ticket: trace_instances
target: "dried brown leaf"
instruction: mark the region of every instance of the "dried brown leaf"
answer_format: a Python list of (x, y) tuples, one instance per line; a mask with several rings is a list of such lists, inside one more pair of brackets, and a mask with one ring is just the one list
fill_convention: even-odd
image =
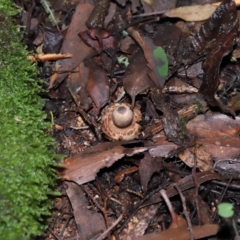
[(148, 183), (152, 176), (154, 172), (160, 171), (161, 163), (161, 159), (153, 158), (150, 154), (146, 153), (143, 159), (142, 158), (139, 167), (139, 174), (142, 188), (143, 192), (146, 192), (147, 190)]
[(123, 81), (123, 85), (126, 92), (131, 96), (132, 102), (132, 108), (135, 104), (135, 99), (136, 95), (149, 88), (155, 86), (147, 74), (147, 68), (146, 66), (147, 62), (144, 57), (143, 52), (139, 49), (134, 55), (127, 69), (126, 70), (125, 75)]
[[(137, 238), (134, 240), (164, 240), (168, 239), (175, 240), (190, 240), (190, 236), (189, 231), (187, 226), (182, 226), (184, 227), (174, 228), (170, 228), (158, 234), (157, 233), (149, 234), (146, 235), (142, 237)], [(206, 225), (198, 226), (193, 226), (194, 239), (198, 239), (211, 236), (216, 235), (219, 229), (219, 225), (215, 224), (204, 224)]]
[(79, 238), (82, 239), (89, 239), (93, 237), (106, 230), (106, 227), (105, 222), (101, 213), (94, 211), (91, 210), (87, 208), (88, 204), (89, 204), (85, 195), (81, 187), (75, 183), (71, 182), (66, 182), (66, 187), (67, 185), (66, 192), (67, 194), (71, 203), (72, 209), (73, 207), (74, 219), (75, 219), (78, 230)]
[(189, 133), (193, 135), (198, 137), (201, 142), (205, 142), (205, 144), (214, 144), (220, 146), (233, 147), (240, 148), (240, 140), (239, 136), (240, 130), (240, 117), (236, 117), (235, 120), (223, 114), (217, 114), (212, 116), (200, 115), (194, 119), (188, 122), (186, 127), (189, 131)]
[(78, 37), (77, 33), (81, 31), (87, 30), (85, 23), (93, 8), (93, 6), (88, 3), (79, 3), (77, 6), (73, 16), (66, 35), (61, 48), (60, 53), (65, 54), (72, 54), (72, 58), (59, 60), (56, 62), (56, 66), (61, 65), (61, 74), (59, 73), (57, 84), (59, 84), (66, 78), (70, 71), (78, 66), (83, 60), (84, 59), (91, 54), (93, 54), (94, 51), (89, 47)]
[[(239, 136), (240, 130), (240, 118), (237, 116), (235, 120), (225, 115), (221, 114), (212, 115), (208, 116), (204, 115), (200, 115), (195, 118), (187, 123), (187, 128), (190, 134), (197, 137), (197, 144), (201, 144), (200, 149), (205, 152), (211, 154), (211, 158), (216, 162), (224, 160), (232, 160), (238, 158), (240, 150), (240, 140)], [(209, 161), (209, 166), (212, 166), (214, 164)], [(195, 156), (192, 155), (191, 160), (192, 158), (192, 164)], [(197, 150), (199, 148), (196, 148), (195, 151)], [(205, 168), (201, 169), (204, 170)]]
[(195, 147), (197, 148), (187, 149), (186, 149), (183, 151), (178, 155), (181, 160), (187, 165), (192, 168), (194, 165), (196, 159), (196, 166), (202, 171), (209, 171), (211, 170), (213, 165), (212, 158), (211, 154), (207, 152), (204, 148), (205, 147)]
[(156, 47), (151, 38), (145, 36), (141, 36), (141, 34), (132, 27), (128, 28), (128, 30), (130, 34), (139, 45), (141, 47), (144, 54), (144, 56), (147, 62), (147, 66), (148, 68), (147, 73), (155, 85), (160, 88), (161, 86), (162, 88), (164, 84), (166, 79), (166, 76), (161, 76), (163, 75), (158, 74), (157, 68), (161, 66), (162, 65), (168, 64), (168, 63), (161, 61), (164, 59), (158, 59), (159, 62), (157, 62), (153, 55), (154, 53), (154, 49), (156, 49)]
[(122, 240), (129, 240), (136, 239), (136, 237), (141, 236), (144, 234), (147, 228), (151, 222), (157, 211), (159, 207), (158, 205), (150, 205), (152, 206), (148, 206), (141, 209), (135, 214), (133, 220), (129, 222), (127, 226), (119, 235), (119, 239)]
[(117, 142), (112, 143), (105, 143), (97, 145), (86, 150), (78, 154), (68, 158), (64, 160), (62, 166), (64, 169), (63, 171), (59, 171), (59, 174), (63, 180), (64, 179), (76, 182), (76, 183), (81, 184), (94, 180), (98, 171), (105, 167), (109, 167), (115, 162), (125, 156), (131, 156), (138, 153), (146, 151), (148, 148), (144, 147), (128, 148), (122, 146)]
[(99, 110), (108, 102), (109, 98), (109, 83), (106, 72), (103, 68), (93, 61), (89, 60), (91, 61), (88, 63), (89, 71), (88, 76), (88, 80), (86, 86), (86, 90), (87, 90), (95, 105), (98, 110)]

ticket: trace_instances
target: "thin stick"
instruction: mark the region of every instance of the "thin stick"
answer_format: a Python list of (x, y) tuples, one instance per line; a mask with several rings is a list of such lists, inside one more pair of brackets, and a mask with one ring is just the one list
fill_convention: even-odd
[(182, 193), (181, 190), (177, 184), (174, 184), (174, 186), (178, 192), (180, 196), (182, 202), (184, 215), (185, 215), (188, 226), (188, 228), (190, 235), (190, 240), (194, 240), (194, 235), (192, 226), (188, 211), (187, 210), (185, 198)]
[(121, 214), (118, 218), (112, 225), (111, 227), (110, 227), (97, 238), (96, 240), (102, 240), (107, 237), (108, 233), (122, 220), (123, 216), (123, 214)]
[(172, 219), (172, 223), (176, 223), (175, 224), (178, 222), (177, 217), (177, 215), (176, 215), (172, 205), (167, 195), (165, 190), (163, 188), (162, 190), (161, 188), (160, 193), (166, 204), (171, 215)]

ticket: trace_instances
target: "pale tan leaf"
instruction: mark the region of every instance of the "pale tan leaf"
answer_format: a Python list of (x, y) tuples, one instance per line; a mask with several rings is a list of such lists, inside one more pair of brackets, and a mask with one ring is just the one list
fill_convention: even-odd
[(200, 5), (186, 6), (172, 9), (168, 10), (164, 13), (164, 17), (165, 16), (173, 18), (180, 18), (186, 21), (202, 21), (208, 19), (216, 9), (217, 7), (210, 4), (206, 4), (204, 5)]
[(202, 147), (197, 147), (194, 149), (195, 148), (190, 149), (186, 149), (178, 155), (181, 160), (187, 165), (192, 168), (194, 166), (194, 162), (196, 158), (196, 161), (197, 166), (200, 170), (201, 171), (210, 171), (212, 168), (213, 164), (211, 154), (210, 154)]
[(154, 4), (154, 0), (142, 0), (142, 1), (151, 6)]

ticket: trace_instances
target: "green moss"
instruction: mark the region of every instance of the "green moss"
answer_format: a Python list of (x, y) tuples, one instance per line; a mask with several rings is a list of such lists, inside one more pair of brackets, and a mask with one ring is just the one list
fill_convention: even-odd
[(41, 107), (38, 95), (41, 89), (36, 74), (36, 67), (26, 60), (27, 52), (21, 43), (17, 33), (17, 29), (12, 22), (12, 16), (14, 12), (11, 6), (11, 1), (5, 0), (1, 0), (0, 7), (0, 114), (0, 219), (0, 236), (1, 240), (23, 239), (26, 240), (34, 236), (40, 235), (45, 228), (43, 222), (43, 218), (49, 215), (51, 204), (50, 195), (57, 194), (52, 190), (56, 180), (56, 176), (52, 167), (55, 163), (54, 159), (56, 156), (53, 150), (51, 150), (54, 143), (52, 139), (43, 132), (51, 126), (45, 122), (45, 114), (41, 111)]

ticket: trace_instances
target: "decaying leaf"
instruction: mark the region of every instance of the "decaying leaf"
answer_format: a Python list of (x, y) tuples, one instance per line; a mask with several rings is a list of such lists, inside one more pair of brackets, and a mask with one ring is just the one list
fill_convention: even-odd
[(85, 151), (73, 156), (66, 159), (65, 160), (62, 166), (64, 169), (63, 171), (59, 171), (59, 174), (63, 180), (64, 179), (76, 182), (76, 183), (81, 184), (94, 180), (98, 171), (102, 168), (106, 167), (110, 167), (113, 163), (125, 156), (129, 156), (146, 151), (148, 148), (144, 147), (128, 148), (121, 146), (119, 142), (114, 142), (112, 143), (105, 143), (97, 145), (86, 150)]
[(73, 69), (77, 67), (83, 60), (84, 59), (91, 54), (93, 54), (94, 50), (86, 45), (83, 41), (80, 40), (77, 34), (78, 32), (82, 31), (87, 30), (87, 27), (85, 26), (85, 22), (90, 14), (93, 8), (93, 6), (88, 3), (83, 4), (79, 3), (77, 6), (73, 16), (69, 27), (61, 48), (60, 53), (65, 54), (72, 54), (72, 57), (67, 59), (63, 59), (56, 61), (56, 66), (61, 65), (61, 73), (58, 74), (58, 78), (56, 84), (56, 85), (61, 83)]
[(149, 152), (152, 157), (168, 157), (172, 151), (176, 150), (178, 147), (177, 145), (172, 142), (167, 141), (166, 136), (163, 134), (162, 134), (157, 137), (155, 137), (153, 138), (144, 145), (149, 146)]
[[(206, 224), (202, 226), (193, 226), (189, 225), (190, 223), (186, 221), (183, 217), (179, 215), (175, 212), (173, 207), (170, 201), (166, 191), (162, 189), (159, 192), (162, 197), (167, 205), (171, 215), (172, 221), (170, 227), (166, 230), (161, 231), (163, 232), (157, 233), (148, 234), (142, 237), (136, 238), (137, 240), (146, 239), (155, 240), (159, 240), (174, 239), (179, 240), (194, 239), (199, 239), (208, 236), (216, 235), (217, 232), (219, 228), (219, 226), (214, 224)], [(178, 187), (178, 191), (181, 191), (179, 185)], [(185, 202), (182, 203), (185, 204)]]
[(159, 90), (153, 90), (155, 91), (151, 91), (151, 98), (157, 109), (163, 112), (162, 123), (163, 128), (165, 133), (168, 140), (173, 142), (178, 145), (182, 146), (183, 144), (186, 148), (187, 145), (192, 145), (192, 140), (190, 135), (186, 133), (186, 129), (184, 129), (184, 126), (181, 120), (180, 116), (177, 111), (170, 106), (167, 99), (165, 98)]
[[(134, 240), (164, 240), (168, 239), (175, 240), (190, 240), (190, 236), (189, 231), (187, 226), (181, 226), (183, 227), (174, 228), (170, 228), (158, 234), (156, 233), (148, 234), (142, 237), (137, 238)], [(193, 226), (194, 239), (200, 239), (202, 238), (211, 236), (216, 235), (219, 229), (219, 225), (215, 224), (204, 224), (206, 225), (198, 226)]]
[(147, 62), (145, 58), (144, 57), (143, 52), (139, 49), (134, 55), (127, 69), (126, 70), (123, 81), (124, 90), (131, 96), (132, 103), (132, 107), (134, 107), (135, 103), (135, 96), (147, 89), (155, 86), (155, 85), (147, 74), (147, 68), (146, 66)]
[(98, 110), (99, 110), (108, 102), (109, 98), (109, 83), (106, 72), (102, 67), (92, 60), (90, 60), (87, 64), (87, 65), (89, 69), (88, 76), (88, 80), (86, 86), (86, 90), (87, 90), (95, 105)]
[(233, 111), (239, 111), (240, 109), (240, 94), (238, 93), (237, 95), (232, 98), (228, 105)]
[(92, 28), (103, 28), (104, 26), (104, 21), (105, 17), (107, 14), (110, 3), (110, 0), (100, 0), (96, 1), (94, 8), (91, 13), (86, 22), (87, 27)]
[(66, 187), (67, 185), (66, 192), (71, 202), (72, 209), (73, 207), (74, 216), (78, 230), (79, 238), (82, 239), (89, 239), (93, 237), (93, 236), (97, 236), (102, 232), (106, 230), (105, 222), (101, 213), (88, 209), (86, 206), (88, 206), (88, 202), (83, 190), (80, 186), (75, 183), (71, 182), (65, 182)]
[[(159, 192), (156, 193), (147, 201), (143, 204), (147, 206), (150, 205), (149, 207), (140, 208), (137, 214), (135, 214), (133, 218), (129, 223), (127, 228), (123, 230), (120, 234), (120, 239), (127, 240), (135, 239), (138, 240), (149, 240), (147, 239), (160, 240), (158, 239), (167, 240), (171, 238), (177, 240), (182, 239), (184, 240), (189, 239), (189, 232), (185, 220), (180, 222), (179, 227), (180, 228), (172, 228), (165, 233), (165, 231), (158, 234), (155, 233), (141, 237), (139, 236), (143, 235), (150, 221), (163, 201), (162, 197)], [(196, 174), (196, 178), (199, 184), (216, 179), (222, 179), (218, 174), (210, 172), (200, 172)], [(195, 183), (191, 174), (179, 180), (177, 183), (182, 192), (195, 187)], [(219, 225), (212, 225), (214, 230), (213, 231), (209, 230), (208, 225), (203, 225), (199, 231), (197, 226), (196, 231), (196, 236), (201, 237), (204, 231), (206, 235), (202, 236), (208, 236), (216, 234)], [(169, 198), (175, 196), (179, 193), (174, 186), (174, 184), (172, 184), (166, 188), (166, 193)], [(184, 238), (178, 238), (178, 236), (182, 237)], [(194, 229), (195, 232), (195, 226)], [(173, 230), (175, 229), (179, 230)]]
[(90, 30), (82, 31), (78, 33), (78, 35), (84, 42), (84, 43), (90, 47), (91, 47), (99, 53), (101, 53), (103, 50), (106, 51), (109, 49), (114, 49), (115, 45), (114, 37), (108, 31), (104, 29), (92, 29)]
[(128, 27), (128, 31), (138, 44), (139, 44), (143, 51), (145, 58), (147, 62), (147, 65), (149, 69), (148, 74), (149, 75), (151, 79), (158, 88), (163, 87), (164, 84), (168, 73), (168, 62), (167, 57), (165, 53), (162, 48), (158, 48), (160, 47), (154, 45), (153, 40), (148, 37), (142, 36), (141, 36), (139, 32), (130, 27), (129, 29)]
[[(174, 66), (168, 70), (172, 72), (171, 73), (170, 75), (174, 73), (179, 68), (184, 66), (184, 70), (179, 69), (178, 73), (178, 75), (181, 70), (181, 73), (186, 73), (188, 67), (192, 66), (193, 62), (198, 58), (198, 56), (193, 49), (189, 36), (189, 33), (184, 32), (181, 28), (175, 25), (169, 25), (165, 26), (160, 26), (154, 36), (153, 41), (154, 45), (162, 47), (166, 53), (168, 58), (169, 65), (170, 65)], [(202, 65), (200, 62), (200, 69), (202, 69)]]
[(199, 146), (199, 148), (197, 145), (197, 147), (189, 149), (186, 149), (183, 151), (178, 155), (181, 160), (187, 165), (192, 168), (194, 165), (195, 159), (196, 161), (196, 166), (202, 171), (209, 171), (212, 169), (213, 163), (211, 154), (206, 151), (203, 147)]
[(136, 239), (136, 237), (141, 236), (144, 234), (147, 228), (151, 222), (159, 207), (158, 205), (150, 205), (152, 206), (148, 206), (141, 209), (137, 212), (132, 220), (132, 221), (129, 222), (127, 226), (119, 235), (119, 239), (122, 240), (129, 240)]
[(86, 90), (86, 86), (88, 79), (88, 75), (89, 69), (86, 67), (85, 66), (83, 61), (74, 71), (73, 73), (69, 74), (67, 81), (67, 87), (69, 91), (77, 106), (81, 106), (84, 110), (88, 110), (91, 104), (92, 104), (92, 100), (89, 97)]
[(147, 4), (152, 6), (154, 2), (154, 0), (141, 0)]
[(235, 43), (238, 30), (238, 21), (236, 7), (234, 1), (230, 0), (224, 0), (221, 4), (207, 21), (203, 23), (195, 36), (192, 40), (192, 43), (196, 52), (200, 54), (206, 54), (206, 60), (203, 65), (204, 73), (204, 77), (203, 82), (199, 90), (200, 93), (202, 93), (207, 102), (212, 106), (220, 106), (224, 110), (232, 113), (233, 114), (231, 110), (224, 108), (220, 102), (216, 100), (215, 96), (219, 83), (219, 70), (223, 57), (230, 53), (232, 50), (232, 48)]
[[(218, 161), (229, 160), (233, 160), (239, 157), (240, 149), (240, 140), (239, 136), (240, 130), (240, 118), (237, 116), (235, 120), (225, 115), (221, 114), (212, 115), (208, 116), (202, 115), (197, 116), (196, 118), (188, 122), (186, 126), (190, 134), (197, 137), (197, 144), (201, 144), (200, 145), (199, 149), (211, 155), (211, 159), (215, 161), (215, 165)], [(209, 157), (207, 157), (210, 161), (207, 161), (208, 165), (213, 167), (213, 162), (212, 164)], [(194, 157), (197, 156), (195, 152), (195, 156), (192, 155), (192, 165), (194, 162)], [(195, 150), (198, 152), (198, 146)]]
[(58, 53), (61, 47), (63, 41), (63, 37), (61, 33), (56, 29), (52, 27), (46, 26), (44, 29), (43, 36), (44, 40), (43, 51), (45, 53)]
[(148, 183), (151, 178), (153, 174), (153, 173), (158, 172), (160, 171), (161, 161), (161, 159), (153, 158), (150, 154), (146, 153), (144, 157), (141, 161), (139, 167), (139, 174), (142, 187), (143, 192), (145, 192), (147, 191), (147, 187)]
[(240, 130), (240, 118), (237, 116), (235, 120), (223, 114), (209, 115), (211, 116), (199, 115), (194, 119), (188, 122), (186, 126), (189, 131), (189, 133), (198, 137), (198, 141), (206, 144), (210, 143), (218, 146), (235, 147), (240, 148), (240, 140), (239, 136)]
[[(197, 172), (195, 175), (195, 179), (197, 179), (198, 184), (201, 184), (208, 181), (217, 180), (221, 180), (223, 179), (219, 174), (211, 172), (207, 171), (209, 172)], [(177, 182), (177, 184), (182, 192), (187, 191), (185, 190), (191, 189), (195, 187), (195, 182), (192, 175), (189, 175), (181, 179)], [(147, 204), (145, 205), (152, 204), (160, 203), (162, 202), (162, 198), (159, 192), (158, 192), (152, 196), (151, 199), (150, 199), (143, 204)], [(166, 188), (166, 190), (168, 197), (172, 197), (178, 194), (177, 190), (176, 189), (173, 183)]]

